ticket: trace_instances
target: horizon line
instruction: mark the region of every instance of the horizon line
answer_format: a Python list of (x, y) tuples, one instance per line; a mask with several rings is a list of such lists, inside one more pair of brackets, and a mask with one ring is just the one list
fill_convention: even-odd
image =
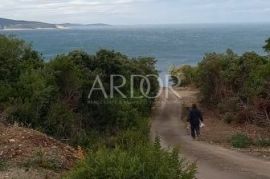
[(134, 26), (153, 25), (227, 25), (225, 24), (231, 25), (235, 25), (240, 24), (238, 25), (261, 24), (270, 24), (270, 21), (259, 21), (241, 22), (196, 22), (170, 23), (145, 23), (123, 24), (119, 24), (100, 22), (85, 23), (67, 22), (52, 23), (47, 21), (37, 20), (16, 19), (14, 19), (6, 17), (0, 17), (1, 18), (10, 20), (21, 21), (38, 22), (50, 24), (57, 25), (66, 24), (70, 24), (87, 25), (102, 24), (106, 25), (115, 26)]

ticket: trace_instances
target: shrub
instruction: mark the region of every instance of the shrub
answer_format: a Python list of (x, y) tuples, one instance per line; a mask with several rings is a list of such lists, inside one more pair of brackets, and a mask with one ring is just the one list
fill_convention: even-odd
[(179, 160), (178, 153), (168, 153), (153, 145), (147, 144), (149, 145), (139, 145), (128, 151), (117, 148), (112, 150), (101, 148), (95, 152), (90, 152), (85, 160), (78, 165), (66, 178), (75, 179), (83, 178), (88, 179), (92, 178), (101, 179), (105, 178), (118, 179), (132, 178), (136, 179), (141, 179), (145, 178), (150, 179), (161, 179), (165, 178), (184, 179), (190, 179), (195, 178), (195, 169), (194, 165), (190, 165), (186, 164), (184, 160)]
[(270, 147), (270, 139), (268, 138), (265, 139), (261, 138), (259, 139), (257, 139), (255, 143), (256, 146), (263, 147)]
[(148, 143), (149, 142), (148, 139), (145, 134), (141, 133), (140, 131), (134, 130), (127, 130), (118, 135), (117, 140), (117, 145), (123, 149), (131, 149), (136, 146), (142, 144)]
[(45, 122), (43, 126), (44, 129), (46, 133), (55, 136), (60, 136), (68, 138), (75, 134), (74, 133), (76, 123), (75, 118), (75, 114), (69, 109), (67, 105), (61, 102), (56, 102), (58, 103), (53, 104), (50, 109), (48, 114), (48, 118)]
[(136, 121), (136, 125), (135, 125), (131, 128), (123, 131), (121, 132), (117, 135), (116, 144), (119, 148), (127, 150), (131, 150), (138, 145), (143, 145), (148, 143), (149, 141), (149, 130), (150, 132), (149, 124), (149, 120), (146, 118), (141, 118)]
[(175, 85), (179, 83), (179, 78), (181, 81), (180, 86), (185, 86), (196, 83), (197, 78), (196, 80), (197, 74), (197, 69), (198, 68), (187, 65), (184, 65), (178, 68), (174, 67), (173, 66), (171, 70), (170, 68), (170, 73), (172, 76), (172, 81)]
[(269, 38), (265, 41), (266, 43), (267, 44), (263, 47), (266, 52), (270, 53), (270, 38)]
[(94, 131), (88, 132), (82, 129), (79, 130), (72, 134), (71, 142), (69, 142), (75, 146), (81, 146), (86, 148), (91, 147), (95, 142), (96, 144), (96, 140), (100, 139), (96, 136), (99, 136), (99, 134), (95, 133), (94, 135)]
[(6, 170), (8, 166), (7, 167), (7, 162), (5, 160), (1, 159), (0, 160), (0, 171), (5, 171)]
[(236, 148), (245, 148), (249, 147), (252, 143), (251, 139), (247, 136), (243, 134), (238, 133), (238, 134), (233, 135), (231, 138), (231, 145)]
[(3, 82), (7, 82), (12, 85), (17, 81), (21, 71), (27, 69), (32, 69), (40, 67), (42, 65), (42, 61), (40, 56), (39, 55), (36, 51), (32, 50), (31, 46), (23, 41), (16, 38), (12, 36), (8, 36), (0, 35), (0, 60), (1, 58), (0, 65), (0, 81)]
[[(96, 90), (90, 99), (97, 103), (89, 103), (88, 96), (98, 74), (101, 79), (106, 93), (111, 92), (110, 83), (110, 78), (112, 74), (122, 75), (127, 79), (127, 83), (121, 88), (121, 92), (127, 96), (131, 95), (130, 82), (131, 75), (159, 75), (155, 67), (155, 59), (147, 57), (130, 58), (118, 52), (107, 50), (101, 50), (94, 55), (89, 54), (81, 51), (74, 51), (67, 54), (58, 55), (46, 63), (37, 51), (32, 50), (31, 46), (22, 40), (12, 37), (0, 35), (0, 92), (0, 102), (1, 110), (7, 114), (7, 119), (11, 122), (18, 122), (31, 127), (42, 131), (57, 138), (66, 138), (73, 143), (77, 138), (79, 143), (87, 145), (87, 135), (93, 131), (97, 131), (101, 133), (106, 133), (115, 134), (119, 131), (134, 127), (138, 119), (148, 116), (154, 99), (143, 98), (134, 103), (129, 98), (123, 99), (121, 95), (114, 88), (114, 98), (107, 102), (101, 91)], [(159, 89), (159, 84), (157, 79), (152, 77), (149, 81), (151, 85), (150, 96), (155, 96)], [(139, 95), (141, 84), (139, 78), (134, 81), (134, 94)], [(115, 85), (122, 85), (123, 79), (121, 78), (114, 79)], [(143, 85), (144, 91), (148, 90), (146, 85)]]
[(7, 118), (9, 122), (14, 123), (12, 122), (17, 122), (26, 126), (29, 126), (34, 127), (37, 121), (36, 122), (35, 117), (32, 104), (28, 101), (24, 101), (24, 102), (20, 99), (18, 99), (14, 101), (15, 104), (8, 107), (6, 107), (5, 111), (7, 114)]
[[(266, 104), (270, 104), (269, 75), (270, 77), (270, 56), (265, 56), (259, 55), (254, 52), (247, 52), (241, 55), (237, 55), (230, 49), (225, 53), (210, 53), (205, 55), (200, 63), (196, 67), (184, 66), (177, 68), (173, 67), (170, 74), (182, 77), (183, 82), (193, 81), (200, 90), (202, 102), (213, 107), (217, 105), (220, 112), (222, 113), (231, 112), (237, 114), (237, 120), (239, 123), (248, 122), (261, 125), (263, 119), (257, 119), (256, 113), (265, 113), (269, 114), (270, 112), (268, 105), (257, 108), (256, 104), (258, 99), (264, 99)], [(270, 52), (269, 48), (270, 44), (270, 39), (268, 39), (264, 48), (268, 52)], [(227, 113), (226, 121), (230, 123), (232, 119)]]

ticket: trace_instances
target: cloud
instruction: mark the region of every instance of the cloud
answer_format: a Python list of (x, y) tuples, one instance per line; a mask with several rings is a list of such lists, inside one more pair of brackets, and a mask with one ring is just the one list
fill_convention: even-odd
[(88, 23), (101, 22), (115, 24), (135, 24), (158, 23), (190, 23), (213, 22), (237, 22), (270, 21), (268, 17), (270, 16), (270, 1), (264, 0), (181, 0), (1, 0), (0, 9), (0, 17), (12, 18), (14, 19), (37, 20), (55, 23), (70, 22)]
[(75, 16), (81, 15), (81, 19), (85, 19), (87, 17), (93, 18), (101, 15), (106, 16), (113, 14), (120, 14), (127, 15), (133, 12), (137, 8), (133, 8), (134, 5), (141, 3), (150, 2), (154, 0), (38, 0), (1, 0), (0, 12), (1, 12), (0, 16), (19, 19), (41, 20), (52, 21), (69, 21), (64, 19), (66, 15), (73, 15), (75, 19), (80, 19)]

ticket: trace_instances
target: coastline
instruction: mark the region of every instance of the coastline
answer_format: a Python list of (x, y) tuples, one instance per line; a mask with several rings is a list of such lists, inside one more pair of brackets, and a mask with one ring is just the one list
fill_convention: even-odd
[(5, 29), (0, 29), (0, 31), (26, 31), (41, 30), (64, 30), (69, 28), (3, 28)]

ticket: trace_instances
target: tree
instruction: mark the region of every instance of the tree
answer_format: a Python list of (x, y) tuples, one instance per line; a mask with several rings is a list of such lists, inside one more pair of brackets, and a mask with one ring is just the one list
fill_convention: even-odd
[(265, 41), (266, 43), (267, 44), (263, 47), (266, 52), (270, 53), (270, 38)]
[[(128, 96), (131, 92), (130, 87), (131, 75), (134, 74), (140, 75), (159, 74), (155, 68), (155, 60), (152, 58), (131, 58), (118, 52), (107, 50), (100, 50), (95, 55), (91, 55), (83, 51), (74, 51), (67, 54), (59, 55), (47, 62), (45, 62), (39, 52), (33, 50), (29, 44), (20, 39), (0, 35), (0, 110), (7, 114), (7, 119), (11, 122), (18, 122), (23, 124), (40, 130), (48, 134), (58, 138), (68, 138), (75, 142), (74, 137), (78, 138), (82, 130), (83, 131), (115, 132), (136, 126), (136, 120), (146, 116), (150, 111), (153, 99), (144, 98), (136, 103), (132, 103), (131, 99), (123, 99), (119, 94), (115, 93), (114, 99), (105, 99), (97, 92), (91, 100), (97, 101), (97, 104), (91, 104), (88, 100), (88, 95), (97, 75), (100, 76), (106, 92), (110, 92), (110, 75), (115, 74), (123, 75), (127, 79), (127, 83), (120, 90)], [(159, 88), (157, 78), (150, 78), (151, 88), (150, 95), (155, 96)], [(134, 88), (135, 95), (140, 93), (140, 81), (135, 81)], [(114, 81), (116, 85), (122, 84), (122, 78), (116, 78)]]
[(22, 71), (29, 69), (34, 69), (38, 68), (43, 64), (42, 59), (38, 52), (34, 51), (31, 47), (32, 46), (21, 40), (11, 36), (9, 37), (2, 35), (0, 35), (0, 81), (7, 82), (10, 84), (16, 82)]

